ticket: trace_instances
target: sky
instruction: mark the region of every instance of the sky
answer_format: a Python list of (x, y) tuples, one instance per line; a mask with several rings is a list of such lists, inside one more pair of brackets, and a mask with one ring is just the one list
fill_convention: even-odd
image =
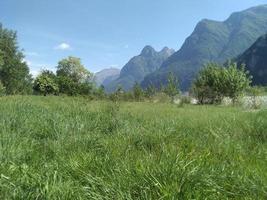
[(210, 19), (222, 21), (228, 18), (231, 13), (243, 10), (253, 6), (267, 4), (267, 0), (0, 0), (0, 22), (5, 28), (17, 30), (19, 46), (23, 49), (25, 55), (25, 59), (30, 67), (32, 75), (35, 75), (43, 69), (47, 69), (54, 70), (59, 60), (69, 56), (75, 56), (81, 58), (82, 62), (90, 72), (96, 72), (102, 69), (112, 67), (121, 68), (128, 62), (130, 58), (140, 53), (144, 46), (149, 45), (153, 46), (156, 50), (160, 50), (166, 46), (178, 50), (181, 46), (186, 38), (191, 34), (199, 20), (206, 19)]

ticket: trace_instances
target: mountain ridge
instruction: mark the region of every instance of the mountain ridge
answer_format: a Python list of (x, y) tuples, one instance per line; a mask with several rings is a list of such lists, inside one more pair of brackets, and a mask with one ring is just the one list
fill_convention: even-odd
[(117, 78), (118, 78), (120, 73), (120, 69), (115, 68), (113, 67), (109, 67), (111, 68), (106, 68), (96, 73), (95, 72), (94, 78), (94, 82), (95, 82), (97, 86), (99, 86), (103, 85), (105, 87), (111, 82)]
[(236, 61), (239, 67), (240, 66), (245, 63), (245, 69), (249, 71), (253, 78), (252, 79), (252, 83), (253, 85), (257, 85), (266, 86), (267, 84), (267, 34), (261, 36), (256, 42), (241, 55), (237, 57)]
[(151, 73), (158, 69), (165, 60), (175, 52), (174, 50), (167, 47), (165, 47), (161, 50), (160, 51), (156, 51), (152, 46), (148, 45), (142, 49), (142, 50), (140, 54), (131, 58), (127, 64), (121, 69), (120, 76), (114, 81), (113, 81), (107, 86), (106, 90), (109, 92), (115, 91), (119, 85), (120, 86), (125, 90), (129, 90), (134, 86), (135, 82), (141, 83), (146, 75)]
[(219, 21), (204, 19), (199, 22), (190, 36), (185, 41), (180, 49), (171, 56), (162, 64), (158, 70), (146, 76), (142, 82), (144, 88), (151, 84), (159, 86), (166, 83), (168, 73), (173, 72), (180, 81), (181, 89), (184, 90), (188, 90), (197, 73), (206, 62), (217, 62), (222, 63), (239, 55), (242, 53), (254, 43), (257, 38), (267, 32), (267, 5), (262, 5), (260, 6), (253, 7), (240, 12), (236, 12), (232, 14), (224, 21)]

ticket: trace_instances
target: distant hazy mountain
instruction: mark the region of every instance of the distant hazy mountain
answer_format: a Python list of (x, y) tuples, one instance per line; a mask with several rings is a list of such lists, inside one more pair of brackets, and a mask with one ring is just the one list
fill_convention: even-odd
[(253, 77), (253, 84), (256, 85), (261, 85), (266, 86), (267, 84), (267, 34), (265, 34), (265, 35), (261, 37), (247, 50), (240, 56), (236, 59), (239, 65), (244, 64), (246, 65), (246, 68), (250, 73)]
[(111, 82), (118, 78), (120, 73), (120, 69), (114, 68), (107, 68), (109, 69), (104, 69), (99, 72), (96, 73), (94, 77), (94, 79), (96, 83), (98, 86), (102, 85), (106, 86), (107, 85)]
[(183, 90), (187, 90), (190, 86), (192, 81), (199, 70), (200, 70), (204, 63), (211, 61), (222, 62), (237, 56), (243, 52), (253, 44), (256, 40), (259, 37), (267, 32), (267, 5), (261, 5), (263, 6), (254, 7), (244, 11), (232, 14), (226, 21), (222, 22), (207, 20), (200, 21), (191, 35), (186, 40), (179, 51), (174, 54), (165, 61), (160, 68), (153, 73), (147, 76), (142, 83), (143, 88), (147, 86), (151, 83), (155, 85), (158, 85), (166, 83), (166, 79), (169, 72), (173, 72), (177, 76), (180, 81), (180, 85)]
[(106, 87), (107, 91), (114, 91), (119, 86), (121, 86), (124, 90), (128, 90), (132, 88), (135, 83), (136, 82), (141, 83), (146, 75), (147, 75), (153, 72), (158, 69), (167, 58), (172, 55), (175, 51), (166, 47), (161, 50), (162, 51), (157, 52), (154, 48), (150, 46), (146, 46), (142, 51), (140, 55), (133, 57), (122, 69), (119, 78), (112, 82)]

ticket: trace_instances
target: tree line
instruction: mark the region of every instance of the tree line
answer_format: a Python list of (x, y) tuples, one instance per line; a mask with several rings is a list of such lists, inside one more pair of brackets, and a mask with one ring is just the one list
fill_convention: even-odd
[[(153, 85), (149, 85), (146, 89), (142, 89), (138, 83), (135, 84), (131, 91), (124, 91), (120, 86), (113, 94), (106, 94), (104, 86), (96, 87), (93, 80), (93, 74), (82, 64), (80, 59), (72, 56), (61, 60), (56, 67), (56, 72), (45, 70), (41, 71), (37, 77), (33, 79), (30, 73), (29, 68), (24, 60), (23, 52), (19, 48), (17, 41), (17, 35), (14, 31), (6, 29), (0, 23), (0, 95), (30, 94), (43, 95), (58, 95), (63, 94), (71, 96), (80, 95), (90, 96), (91, 98), (118, 100), (131, 100), (138, 101), (149, 100), (160, 94), (164, 94), (173, 101), (181, 93), (179, 89), (179, 81), (170, 71), (167, 84), (157, 88)], [(234, 63), (229, 62), (224, 65), (213, 63), (206, 64), (198, 74), (193, 84), (189, 94), (197, 99), (199, 104), (218, 104), (226, 97), (232, 98), (233, 103), (237, 101), (238, 97), (250, 88), (252, 78), (247, 71), (244, 70), (244, 66), (239, 67)], [(254, 90), (254, 94), (259, 90)]]

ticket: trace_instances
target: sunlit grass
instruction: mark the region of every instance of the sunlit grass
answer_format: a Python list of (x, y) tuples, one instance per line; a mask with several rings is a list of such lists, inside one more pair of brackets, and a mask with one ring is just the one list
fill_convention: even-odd
[(267, 192), (267, 111), (249, 112), (240, 108), (216, 106), (188, 106), (180, 107), (176, 105), (155, 103), (130, 103), (92, 102), (84, 98), (52, 97), (18, 97), (0, 97), (0, 199), (266, 199)]

